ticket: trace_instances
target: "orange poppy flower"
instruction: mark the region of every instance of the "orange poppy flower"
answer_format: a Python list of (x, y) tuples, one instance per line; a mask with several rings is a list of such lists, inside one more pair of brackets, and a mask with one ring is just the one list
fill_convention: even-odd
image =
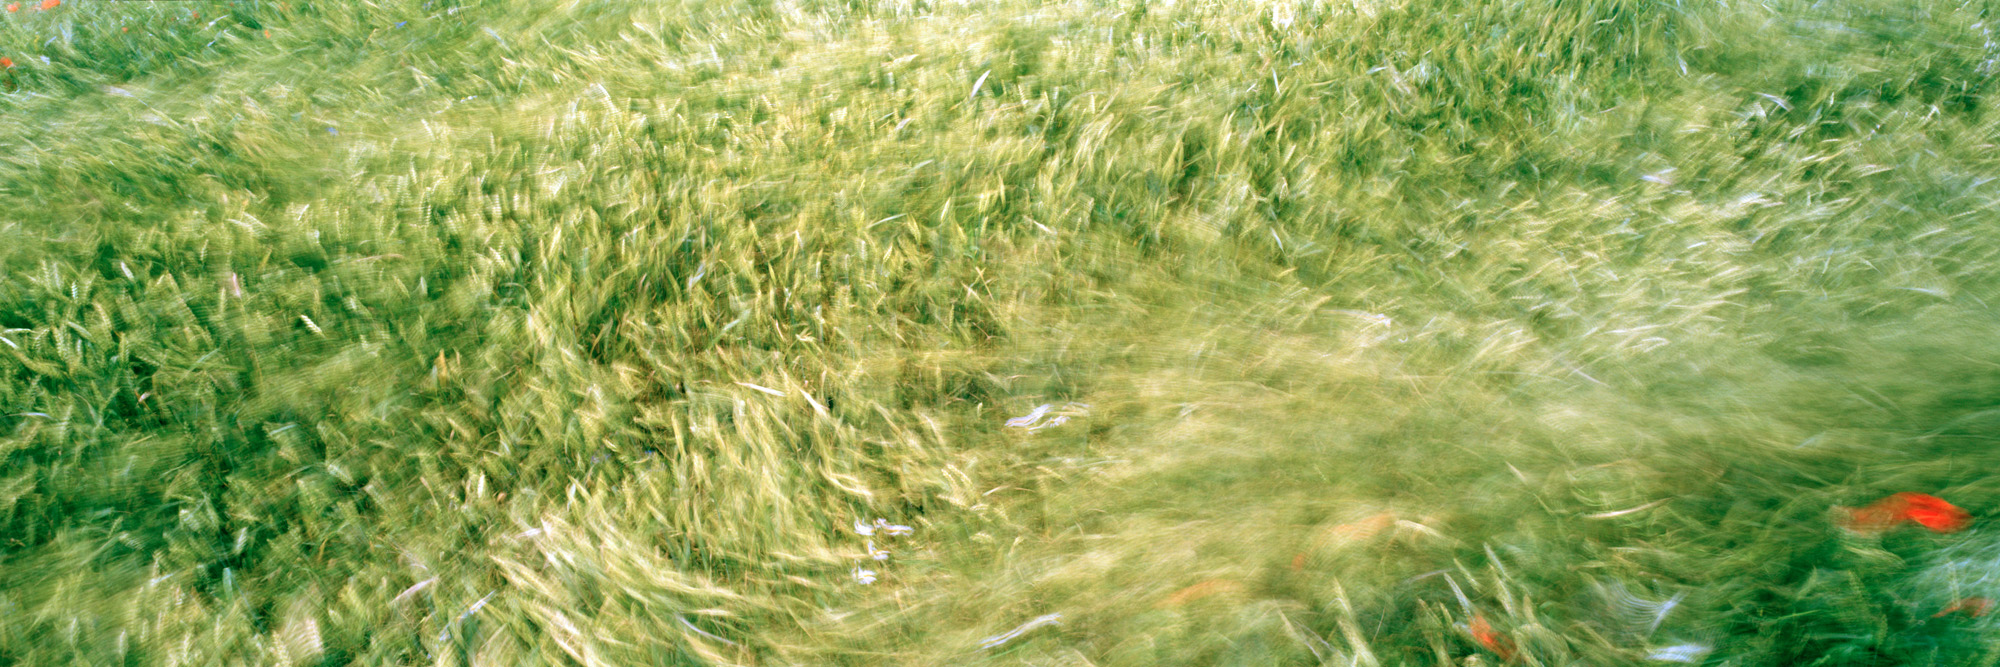
[(5, 68), (10, 69), (14, 66), (11, 58), (5, 57), (0, 57), (0, 68)]
[(10, 3), (6, 5), (6, 11), (10, 13), (18, 12), (19, 8), (19, 3)]
[(1913, 521), (1936, 532), (1947, 533), (1959, 531), (1969, 526), (1971, 514), (1933, 495), (1906, 492), (1892, 495), (1863, 508), (1845, 508), (1847, 515), (1846, 527), (1850, 530), (1865, 533), (1878, 533), (1908, 521)]
[(1483, 647), (1497, 655), (1503, 661), (1512, 660), (1516, 648), (1510, 638), (1494, 630), (1487, 620), (1481, 615), (1476, 614), (1470, 624), (1469, 629), (1474, 639)]
[(43, 0), (39, 6), (40, 9), (45, 10), (53, 9), (61, 4), (61, 0)]
[(1962, 613), (1971, 618), (1978, 618), (1988, 613), (1994, 604), (1992, 599), (1981, 597), (1967, 597), (1955, 601), (1936, 614), (1932, 618), (1942, 617), (1954, 613)]

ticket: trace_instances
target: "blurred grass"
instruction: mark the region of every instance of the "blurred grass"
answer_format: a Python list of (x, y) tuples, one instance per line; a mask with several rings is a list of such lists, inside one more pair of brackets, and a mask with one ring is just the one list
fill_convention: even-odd
[[(1694, 643), (1713, 665), (1992, 664), (1993, 618), (1932, 617), (1960, 597), (1997, 596), (1992, 530), (1857, 538), (1832, 527), (1828, 511), (1901, 491), (1936, 493), (1982, 517), (2000, 506), (1992, 442), (2000, 393), (1996, 321), (1992, 2), (1927, 0), (1697, 4), (1644, 0), (1363, 3), (776, 1), (691, 2), (71, 3), (0, 15), (0, 255), (0, 662), (20, 664), (1498, 664), (1465, 628), (1478, 615), (1518, 648), (1517, 664), (1641, 664), (1657, 648)], [(1032, 433), (1002, 425), (1042, 403), (1086, 402), (1090, 415)], [(858, 536), (853, 524), (883, 517), (915, 532)], [(1053, 612), (1063, 615), (986, 650), (980, 642)]]

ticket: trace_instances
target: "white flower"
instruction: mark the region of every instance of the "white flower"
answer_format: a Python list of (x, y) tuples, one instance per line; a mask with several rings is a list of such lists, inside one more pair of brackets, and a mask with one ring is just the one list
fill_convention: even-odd
[(1655, 661), (1690, 663), (1700, 662), (1702, 658), (1710, 652), (1711, 647), (1700, 644), (1684, 644), (1656, 649), (1648, 655), (1648, 659)]
[(886, 561), (890, 555), (886, 550), (881, 550), (876, 548), (871, 539), (867, 544), (868, 553), (872, 559), (879, 561)]
[[(1031, 432), (1066, 423), (1070, 417), (1087, 416), (1090, 405), (1081, 403), (1066, 403), (1061, 405), (1045, 404), (1038, 406), (1027, 415), (1010, 419), (1005, 422), (1005, 426), (1025, 429)], [(1043, 422), (1043, 417), (1050, 416), (1053, 411), (1053, 418)]]
[(1044, 404), (1036, 408), (1027, 415), (1007, 420), (1005, 425), (1011, 427), (1024, 428), (1032, 426), (1036, 423), (1055, 406)]
[(874, 583), (877, 579), (877, 575), (874, 571), (862, 568), (856, 568), (853, 572), (854, 577), (858, 583), (865, 585)]
[(857, 520), (855, 524), (855, 531), (859, 534), (865, 536), (874, 536), (878, 530), (889, 536), (907, 535), (913, 532), (913, 528), (902, 525), (890, 524), (887, 520), (878, 518), (874, 520), (873, 525)]
[(1276, 4), (1271, 7), (1272, 11), (1269, 20), (1273, 28), (1280, 30), (1288, 29), (1293, 25), (1294, 19), (1292, 12), (1289, 6), (1282, 4)]

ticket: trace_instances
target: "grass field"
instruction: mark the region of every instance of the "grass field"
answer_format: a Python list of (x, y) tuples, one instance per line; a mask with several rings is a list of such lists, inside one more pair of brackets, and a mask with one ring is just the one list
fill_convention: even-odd
[[(1975, 602), (2000, 597), (2000, 449), (2000, 125), (1995, 0), (1050, 0), (782, 0), (49, 3), (31, 0), (0, 15), (0, 664), (99, 665), (1996, 665), (2000, 620)], [(1843, 531), (1839, 512), (1900, 491), (1935, 494), (1973, 514), (1968, 530)]]

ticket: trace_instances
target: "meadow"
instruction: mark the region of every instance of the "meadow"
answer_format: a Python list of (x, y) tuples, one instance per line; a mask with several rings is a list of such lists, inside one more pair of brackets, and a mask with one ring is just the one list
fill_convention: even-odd
[[(0, 663), (27, 665), (1616, 665), (2000, 665), (2000, 530), (1984, 524), (2000, 507), (2000, 125), (1994, 0), (505, 0), (104, 2), (31, 0), (0, 12)], [(1969, 512), (1967, 526), (1854, 530), (1848, 511), (1896, 493), (1929, 493)]]

